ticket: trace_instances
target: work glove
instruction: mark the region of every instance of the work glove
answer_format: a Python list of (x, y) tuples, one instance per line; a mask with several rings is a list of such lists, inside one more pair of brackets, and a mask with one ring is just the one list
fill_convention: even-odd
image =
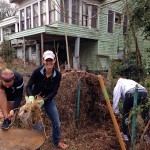
[(26, 100), (26, 104), (30, 104), (34, 102), (35, 100), (34, 96), (29, 96)]
[(40, 108), (44, 105), (44, 99), (39, 99), (41, 100), (37, 100), (37, 102)]

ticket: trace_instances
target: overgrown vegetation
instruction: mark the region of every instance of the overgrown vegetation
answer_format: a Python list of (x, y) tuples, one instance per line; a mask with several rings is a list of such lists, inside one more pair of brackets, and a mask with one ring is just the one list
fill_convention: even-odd
[(8, 41), (3, 41), (3, 42), (0, 46), (0, 54), (5, 61), (8, 65), (11, 63), (15, 55), (14, 54), (15, 51), (14, 50), (11, 46), (10, 42)]

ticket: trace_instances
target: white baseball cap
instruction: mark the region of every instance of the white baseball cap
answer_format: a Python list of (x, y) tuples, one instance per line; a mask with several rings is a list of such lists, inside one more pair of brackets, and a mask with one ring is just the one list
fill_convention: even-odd
[(50, 50), (48, 50), (44, 52), (43, 55), (43, 59), (45, 60), (49, 58), (54, 60), (55, 58), (55, 54)]

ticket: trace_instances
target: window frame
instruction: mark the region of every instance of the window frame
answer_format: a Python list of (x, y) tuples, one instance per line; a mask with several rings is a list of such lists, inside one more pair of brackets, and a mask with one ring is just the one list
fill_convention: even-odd
[(80, 3), (79, 2), (81, 1), (77, 0), (72, 0), (72, 24), (79, 25), (79, 7)]
[[(38, 17), (39, 19), (38, 14), (38, 3), (34, 3), (36, 4), (33, 4), (33, 26), (34, 28), (39, 26)], [(35, 7), (37, 4), (37, 12), (35, 8)], [(35, 19), (37, 21), (37, 25), (35, 21)]]
[[(98, 22), (98, 7), (94, 5), (92, 5), (92, 11), (91, 9), (92, 13), (91, 11), (92, 16), (90, 17), (92, 17), (91, 20), (91, 28), (97, 28)], [(96, 11), (95, 13), (95, 9), (96, 7)]]
[(25, 30), (25, 13), (24, 9), (21, 9), (20, 12), (20, 30), (23, 31)]
[(51, 0), (49, 0), (49, 20), (50, 24), (54, 23), (55, 21), (55, 6), (53, 1)]
[(88, 27), (89, 21), (89, 12), (88, 5), (84, 2), (82, 2), (82, 26)]
[[(29, 7), (26, 7), (26, 19), (27, 29), (30, 29), (31, 27), (31, 6), (27, 6)], [(29, 14), (28, 12), (29, 10)]]
[[(40, 3), (40, 8), (41, 22), (41, 26), (44, 25), (46, 25), (46, 0), (41, 0)], [(44, 8), (45, 8), (45, 9), (44, 10)]]

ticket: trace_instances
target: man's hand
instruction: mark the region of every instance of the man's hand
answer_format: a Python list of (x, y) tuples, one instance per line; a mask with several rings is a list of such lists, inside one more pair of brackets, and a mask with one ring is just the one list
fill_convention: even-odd
[(118, 112), (119, 113), (114, 113), (117, 120), (120, 121), (122, 118), (121, 114)]
[(35, 100), (34, 96), (29, 96), (27, 100), (26, 101), (27, 104), (33, 103)]
[(116, 117), (121, 115), (120, 114), (118, 111), (118, 113), (114, 113)]
[(9, 115), (8, 113), (8, 117), (9, 119), (13, 117), (14, 115), (14, 110), (10, 110)]

